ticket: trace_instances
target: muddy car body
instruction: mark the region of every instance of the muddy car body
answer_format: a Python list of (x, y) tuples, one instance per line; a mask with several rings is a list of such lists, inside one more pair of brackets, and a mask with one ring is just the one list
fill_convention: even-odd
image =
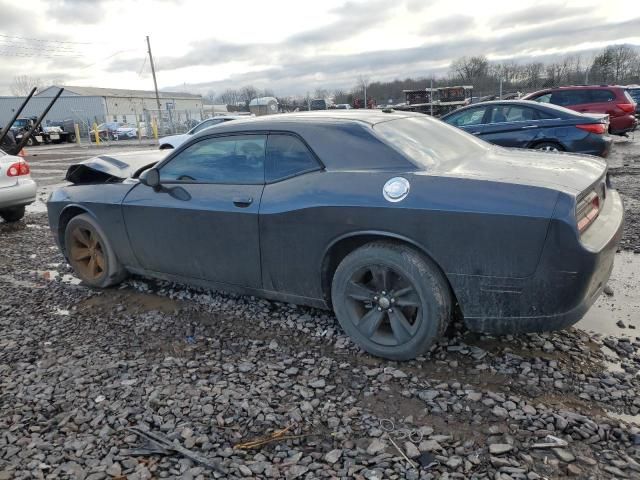
[[(501, 333), (558, 329), (576, 322), (597, 298), (609, 277), (622, 226), (623, 212), (620, 197), (606, 182), (606, 164), (592, 157), (506, 149), (491, 145), (435, 119), (413, 113), (333, 112), (292, 114), (231, 122), (199, 134), (150, 168), (142, 153), (135, 167), (119, 156), (107, 162), (112, 172), (101, 178), (72, 178), (79, 167), (71, 167), (68, 178), (78, 184), (56, 190), (48, 203), (49, 223), (62, 251), (80, 276), (91, 285), (106, 287), (132, 273), (324, 308), (333, 308), (343, 328), (369, 353), (404, 360), (423, 353), (442, 332), (456, 310), (472, 330)], [(123, 167), (119, 177), (113, 163)]]

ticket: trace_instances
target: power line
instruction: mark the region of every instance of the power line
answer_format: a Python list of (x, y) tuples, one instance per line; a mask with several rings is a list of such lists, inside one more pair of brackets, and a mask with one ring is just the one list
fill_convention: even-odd
[(58, 53), (64, 53), (81, 54), (81, 52), (77, 50), (73, 49), (61, 49), (44, 46), (40, 47), (34, 46), (25, 46), (21, 44), (5, 43), (0, 39), (0, 48), (14, 48), (19, 50), (38, 51), (46, 51)]
[(0, 56), (26, 57), (27, 58), (86, 58), (81, 55), (62, 55), (51, 53), (45, 53), (47, 52), (39, 53), (26, 53), (11, 51), (4, 51), (0, 50)]
[(32, 38), (2, 34), (0, 34), (0, 37), (11, 39), (16, 39), (29, 41), (49, 43), (67, 44), (84, 45), (93, 45), (99, 43), (108, 43), (106, 42), (80, 42), (68, 41), (52, 40)]

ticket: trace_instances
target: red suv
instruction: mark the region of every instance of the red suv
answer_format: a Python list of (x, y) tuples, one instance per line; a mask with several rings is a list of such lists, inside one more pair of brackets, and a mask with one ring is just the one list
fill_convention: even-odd
[(616, 86), (567, 86), (547, 89), (528, 94), (523, 99), (558, 105), (580, 112), (604, 113), (610, 116), (609, 132), (613, 134), (622, 135), (635, 129), (638, 122), (635, 115), (636, 104), (624, 87)]

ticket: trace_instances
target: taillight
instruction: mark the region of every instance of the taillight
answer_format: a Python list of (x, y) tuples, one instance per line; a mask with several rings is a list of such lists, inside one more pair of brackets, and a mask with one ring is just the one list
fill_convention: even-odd
[(632, 103), (620, 103), (622, 104), (617, 104), (617, 107), (621, 109), (623, 112), (627, 113), (631, 113), (635, 111), (635, 105)]
[(7, 171), (7, 176), (12, 177), (26, 175), (30, 174), (30, 168), (27, 162), (20, 162), (18, 163), (14, 163), (10, 165)]
[(599, 124), (594, 124), (576, 125), (576, 127), (580, 129), (591, 133), (600, 134), (604, 134), (606, 131), (606, 126), (601, 123), (597, 123)]
[(580, 233), (583, 233), (587, 228), (597, 217), (599, 213), (601, 204), (600, 205), (601, 199), (595, 191), (592, 191), (581, 200), (578, 203), (576, 210), (576, 214), (577, 226)]

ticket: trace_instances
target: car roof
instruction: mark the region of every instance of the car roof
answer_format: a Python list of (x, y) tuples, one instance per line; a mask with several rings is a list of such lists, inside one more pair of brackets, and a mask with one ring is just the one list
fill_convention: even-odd
[[(395, 119), (419, 116), (424, 116), (424, 114), (409, 112), (401, 112), (390, 109), (386, 111), (378, 110), (369, 110), (354, 109), (342, 111), (330, 110), (296, 112), (252, 117), (239, 117), (232, 125), (224, 126), (217, 126), (215, 131), (221, 131), (221, 128), (227, 128), (231, 129), (250, 125), (256, 127), (253, 129), (262, 129), (277, 128), (278, 124), (287, 123), (304, 123), (308, 124), (319, 123), (351, 123), (356, 122), (366, 124), (372, 126), (378, 123)], [(206, 130), (209, 134), (212, 131)]]
[(531, 93), (537, 93), (546, 91), (565, 90), (569, 90), (592, 89), (610, 89), (627, 88), (619, 85), (574, 85), (572, 86), (562, 86), (545, 88)]

